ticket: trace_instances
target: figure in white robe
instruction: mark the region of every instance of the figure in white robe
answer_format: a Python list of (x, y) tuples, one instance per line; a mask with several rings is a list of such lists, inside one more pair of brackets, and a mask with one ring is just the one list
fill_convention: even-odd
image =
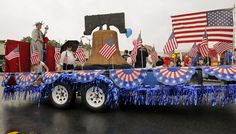
[(39, 58), (42, 62), (43, 60), (43, 44), (44, 46), (43, 39), (43, 33), (41, 32), (41, 28), (42, 24), (43, 23), (39, 22), (35, 24), (36, 27), (37, 28), (32, 31), (32, 38), (30, 48), (31, 55), (33, 51), (36, 50), (39, 52)]

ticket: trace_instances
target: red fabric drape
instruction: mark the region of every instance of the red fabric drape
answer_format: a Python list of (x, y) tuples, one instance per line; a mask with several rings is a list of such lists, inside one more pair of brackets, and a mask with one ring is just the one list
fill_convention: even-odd
[(47, 44), (46, 53), (46, 64), (48, 67), (50, 72), (51, 71), (55, 71), (55, 58), (54, 60), (55, 47), (51, 46), (48, 46)]
[(12, 51), (19, 45), (20, 57), (21, 58), (16, 58), (9, 61), (5, 59), (6, 66), (5, 67), (6, 72), (20, 72), (20, 67), (22, 72), (29, 72), (30, 70), (30, 44), (25, 42), (23, 42), (12, 40), (7, 40), (6, 45), (5, 55), (6, 55)]

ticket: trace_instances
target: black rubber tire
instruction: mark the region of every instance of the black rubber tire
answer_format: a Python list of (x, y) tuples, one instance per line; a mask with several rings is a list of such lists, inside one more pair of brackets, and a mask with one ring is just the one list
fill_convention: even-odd
[(52, 96), (52, 88), (50, 93), (49, 95), (49, 99), (51, 104), (55, 107), (59, 109), (66, 109), (70, 108), (74, 105), (76, 98), (76, 92), (71, 89), (70, 86), (63, 83), (61, 83), (57, 85), (53, 87), (53, 88), (59, 85), (64, 86), (68, 93), (68, 97), (67, 101), (63, 104), (59, 104), (55, 102)]
[(82, 102), (86, 107), (88, 110), (98, 112), (103, 112), (107, 109), (107, 105), (105, 104), (107, 96), (106, 94), (107, 88), (106, 86), (101, 86), (98, 88), (102, 89), (102, 90), (105, 95), (105, 100), (102, 106), (98, 107), (94, 107), (89, 104), (86, 99), (86, 92), (89, 91), (87, 90), (91, 88), (91, 86), (89, 87), (85, 87), (87, 88), (82, 89), (82, 93), (81, 96)]

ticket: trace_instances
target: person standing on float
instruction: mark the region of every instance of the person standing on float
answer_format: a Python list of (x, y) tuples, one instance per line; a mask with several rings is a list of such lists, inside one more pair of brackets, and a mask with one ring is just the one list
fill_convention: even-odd
[(32, 38), (30, 48), (31, 55), (33, 51), (33, 50), (37, 50), (39, 54), (39, 57), (40, 61), (43, 61), (43, 47), (44, 43), (43, 38), (43, 34), (41, 30), (43, 24), (42, 22), (38, 22), (35, 24), (36, 28), (32, 31)]

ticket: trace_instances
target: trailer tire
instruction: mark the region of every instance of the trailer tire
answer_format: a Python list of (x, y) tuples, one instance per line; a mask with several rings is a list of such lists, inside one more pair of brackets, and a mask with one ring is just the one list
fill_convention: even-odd
[(82, 101), (85, 106), (90, 110), (92, 111), (96, 111), (100, 112), (105, 111), (107, 107), (105, 103), (106, 101), (106, 91), (105, 89), (107, 88), (103, 87), (92, 86), (88, 88), (87, 88), (82, 91)]
[(75, 91), (71, 90), (69, 85), (61, 84), (59, 84), (52, 88), (52, 89), (49, 96), (50, 99), (49, 99), (52, 105), (57, 108), (62, 109), (66, 109), (71, 107), (75, 102), (76, 96)]

